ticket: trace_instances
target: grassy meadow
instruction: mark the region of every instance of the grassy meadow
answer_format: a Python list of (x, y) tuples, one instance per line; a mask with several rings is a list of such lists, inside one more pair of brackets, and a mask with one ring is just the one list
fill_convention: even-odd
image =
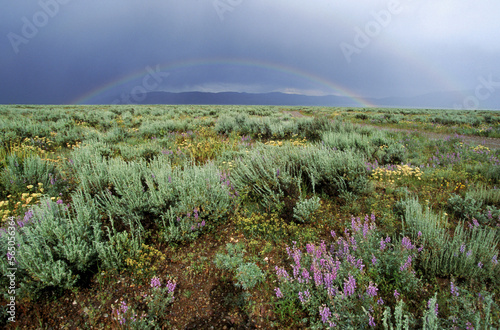
[[(151, 105), (53, 106), (0, 105), (0, 268), (3, 274), (16, 274), (1, 277), (2, 301), (0, 324), (8, 328), (99, 329), (421, 329), (494, 329), (500, 327), (500, 267), (498, 263), (500, 227), (500, 112), (415, 109), (371, 109), (304, 107)], [(15, 323), (9, 310), (7, 303), (15, 299)]]

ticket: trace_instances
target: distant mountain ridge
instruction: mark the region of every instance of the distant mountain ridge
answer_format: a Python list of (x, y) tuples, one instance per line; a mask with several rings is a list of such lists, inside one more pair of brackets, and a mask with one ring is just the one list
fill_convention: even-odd
[[(183, 92), (179, 93), (165, 92), (148, 92), (144, 100), (138, 104), (190, 104), (223, 105), (271, 105), (298, 106), (361, 107), (360, 103), (350, 97), (327, 95), (329, 96), (311, 96), (296, 94), (288, 94), (279, 92), (263, 93), (228, 92), (210, 93), (212, 92)], [(438, 92), (412, 97), (365, 98), (366, 101), (379, 107), (443, 108), (444, 109), (475, 109), (500, 110), (500, 92), (491, 94), (488, 98), (481, 100), (475, 96), (474, 91), (465, 91), (461, 92)]]

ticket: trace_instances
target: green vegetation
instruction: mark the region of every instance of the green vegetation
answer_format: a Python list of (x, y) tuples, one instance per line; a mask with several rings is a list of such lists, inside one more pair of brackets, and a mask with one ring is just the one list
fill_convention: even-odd
[(259, 106), (0, 106), (0, 254), (0, 269), (4, 275), (15, 267), (15, 279), (5, 276), (0, 279), (3, 306), (15, 296), (17, 324), (10, 324), (5, 308), (0, 314), (0, 323), (8, 327), (118, 328), (234, 328), (387, 329), (491, 329), (500, 327), (500, 267), (498, 263), (500, 236), (500, 141), (491, 138), (500, 138), (500, 112), (409, 109), (291, 108)]

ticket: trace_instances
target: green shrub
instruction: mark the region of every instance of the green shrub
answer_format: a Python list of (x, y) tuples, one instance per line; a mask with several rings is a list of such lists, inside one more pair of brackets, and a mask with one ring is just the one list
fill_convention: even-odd
[(322, 140), (326, 146), (331, 148), (335, 148), (342, 151), (349, 150), (354, 150), (363, 154), (368, 155), (372, 153), (374, 148), (371, 144), (370, 138), (365, 135), (360, 134), (355, 132), (346, 133), (342, 132), (330, 132), (332, 131), (323, 133)]
[(471, 190), (466, 192), (466, 199), (471, 198), (475, 200), (480, 204), (500, 206), (500, 189), (488, 189), (485, 185), (481, 185)]
[(272, 209), (277, 207), (284, 202), (285, 193), (293, 199), (292, 211), (300, 196), (301, 186), (306, 187), (311, 192), (315, 191), (333, 196), (344, 193), (361, 194), (368, 188), (367, 171), (364, 164), (364, 159), (351, 151), (335, 151), (325, 147), (309, 146), (298, 148), (287, 145), (280, 147), (273, 147), (260, 145), (236, 161), (236, 165), (231, 176), (231, 180), (238, 191), (246, 193), (252, 200), (257, 201), (265, 208)]
[(57, 196), (61, 193), (66, 192), (67, 182), (61, 175), (59, 170), (54, 163), (41, 158), (37, 155), (32, 155), (25, 158), (21, 158), (16, 154), (7, 156), (7, 166), (0, 174), (0, 183), (3, 187), (5, 196), (11, 194), (18, 194), (26, 192), (28, 185), (38, 186), (38, 183), (43, 183), (44, 193), (53, 196)]
[(235, 286), (240, 287), (244, 290), (250, 290), (258, 284), (264, 281), (265, 277), (264, 273), (261, 270), (254, 262), (244, 262), (244, 255), (246, 251), (242, 243), (234, 244), (228, 243), (226, 246), (226, 254), (222, 253), (216, 254), (214, 262), (217, 268), (228, 271), (234, 274)]
[(293, 210), (293, 218), (302, 223), (309, 222), (311, 217), (321, 206), (320, 202), (320, 198), (316, 196), (309, 199), (303, 199), (299, 200)]
[(463, 278), (472, 277), (483, 280), (491, 280), (498, 285), (497, 266), (493, 260), (498, 254), (497, 246), (500, 241), (496, 234), (495, 229), (477, 225), (470, 229), (465, 229), (460, 222), (451, 237), (445, 228), (447, 223), (446, 219), (435, 214), (428, 208), (424, 212), (416, 199), (407, 200), (405, 216), (405, 228), (415, 240), (421, 236), (424, 248), (420, 258), (420, 265), (428, 276), (454, 276)]
[(74, 167), (82, 189), (97, 200), (99, 207), (107, 216), (108, 222), (113, 221), (115, 230), (120, 232), (125, 230), (140, 240), (147, 229), (161, 229), (165, 240), (170, 241), (193, 239), (203, 231), (211, 228), (224, 219), (231, 211), (237, 192), (222, 172), (212, 163), (201, 166), (187, 163), (182, 167), (173, 167), (166, 155), (157, 156), (148, 162), (142, 159), (128, 162), (120, 158), (105, 159), (95, 152), (96, 146), (85, 145), (73, 154)]
[[(98, 262), (98, 255), (95, 244), (101, 242), (101, 235), (98, 212), (96, 206), (91, 201), (80, 194), (75, 194), (73, 198), (73, 211), (68, 210), (66, 206), (58, 204), (47, 199), (42, 200), (40, 204), (27, 211), (24, 219), (17, 222), (15, 233), (16, 242), (18, 246), (16, 252), (17, 267), (21, 275), (17, 280), (20, 284), (20, 288), (23, 295), (48, 287), (69, 289), (78, 281), (81, 275), (91, 270)], [(3, 251), (7, 243), (3, 234), (0, 243)], [(2, 269), (6, 266), (4, 257), (2, 261)]]

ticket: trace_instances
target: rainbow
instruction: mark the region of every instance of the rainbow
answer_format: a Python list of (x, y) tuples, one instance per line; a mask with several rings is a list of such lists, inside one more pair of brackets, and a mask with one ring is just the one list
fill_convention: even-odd
[[(250, 59), (196, 59), (159, 65), (162, 72), (167, 72), (171, 70), (194, 67), (220, 65), (234, 65), (256, 69), (258, 68), (270, 70), (306, 80), (320, 85), (327, 88), (334, 95), (347, 97), (354, 101), (362, 107), (377, 107), (354, 92), (338, 84), (321, 77), (299, 69), (272, 62), (267, 62)], [(146, 69), (141, 69), (116, 79), (98, 87), (80, 96), (71, 103), (74, 104), (91, 104), (93, 99), (112, 89), (132, 82), (143, 77), (148, 73)]]

